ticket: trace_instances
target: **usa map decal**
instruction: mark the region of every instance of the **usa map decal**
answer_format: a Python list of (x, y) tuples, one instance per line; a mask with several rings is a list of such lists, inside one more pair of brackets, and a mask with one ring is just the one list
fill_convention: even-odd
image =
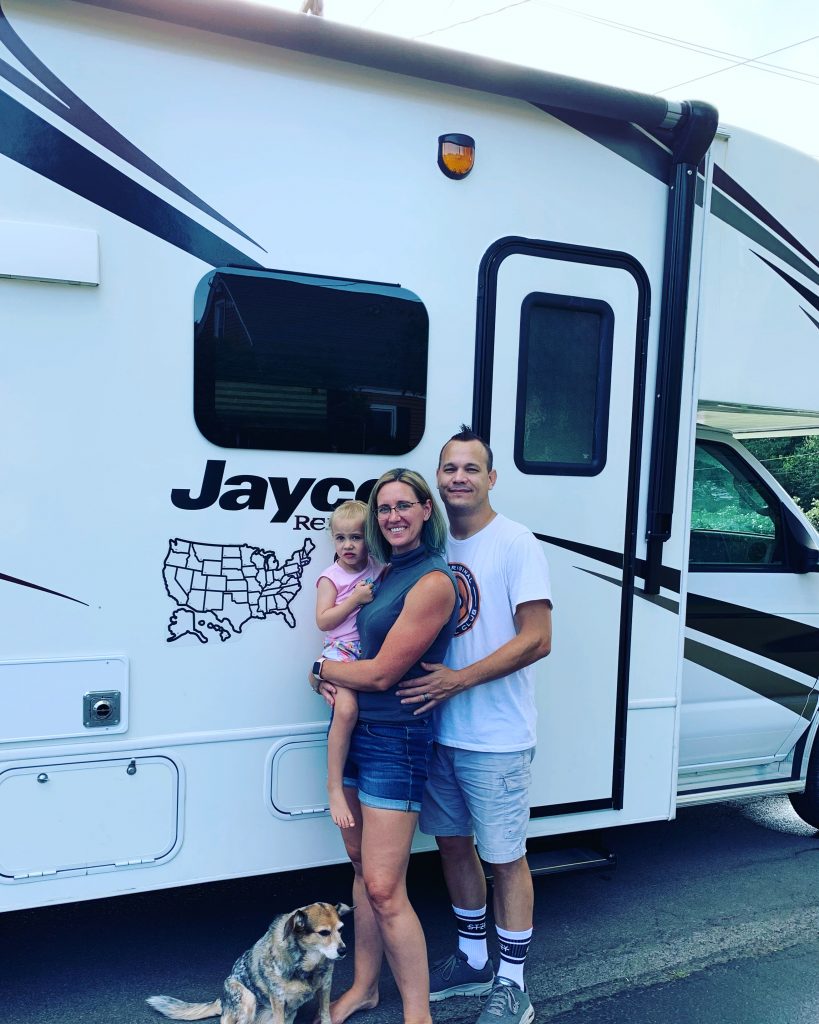
[(168, 623), (168, 643), (190, 634), (204, 644), (215, 635), (223, 642), (240, 633), (250, 619), (265, 619), (272, 615), (280, 616), (290, 628), (295, 628), (296, 622), (290, 606), (301, 589), (303, 570), (309, 564), (315, 545), (309, 538), (281, 564), (275, 552), (245, 544), (219, 545), (176, 538), (170, 540), (163, 566), (165, 590), (177, 606)]

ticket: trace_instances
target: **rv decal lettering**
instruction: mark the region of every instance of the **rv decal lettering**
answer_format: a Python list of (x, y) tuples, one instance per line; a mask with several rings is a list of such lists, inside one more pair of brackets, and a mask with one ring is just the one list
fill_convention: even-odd
[[(269, 484), (278, 510), (270, 521), (274, 523), (285, 522), (296, 509), (309, 490), (311, 485), (315, 482), (315, 478), (301, 478), (291, 491), (289, 481), (285, 478), (269, 477)], [(221, 505), (223, 499), (219, 499)]]
[(217, 500), (221, 486), (226, 463), (222, 460), (208, 460), (198, 498), (194, 498), (191, 490), (173, 489), (171, 493), (171, 501), (176, 507), (187, 510), (197, 510), (209, 507)]
[(295, 531), (308, 530), (315, 531), (324, 530), (328, 524), (328, 517), (312, 517), (304, 515), (296, 515), (292, 529)]
[(220, 507), (227, 510), (240, 510), (244, 508), (255, 509), (263, 509), (266, 501), (267, 493), (267, 480), (261, 477), (249, 475), (251, 476), (234, 476), (225, 481), (226, 485), (231, 485), (233, 489), (225, 492), (219, 500)]
[[(294, 482), (285, 477), (267, 477), (245, 474), (224, 478), (226, 464), (225, 460), (208, 460), (198, 489), (173, 488), (171, 492), (171, 502), (175, 507), (190, 511), (209, 508), (217, 503), (223, 510), (236, 511), (245, 509), (260, 510), (265, 508), (270, 493), (273, 498), (275, 512), (270, 521), (274, 523), (287, 523), (309, 494), (310, 505), (318, 512), (330, 512), (343, 501), (353, 497), (366, 502), (374, 481), (369, 479), (357, 487), (351, 479), (338, 477), (317, 478), (300, 478)], [(323, 529), (327, 518), (299, 514), (293, 529)]]
[(292, 602), (301, 590), (303, 570), (310, 562), (316, 544), (309, 538), (281, 564), (275, 552), (245, 544), (214, 544), (176, 538), (170, 540), (163, 566), (163, 577), (167, 594), (178, 605), (169, 618), (167, 642), (173, 642), (188, 634), (204, 644), (214, 636), (223, 642), (240, 633), (247, 621), (275, 616), (282, 617), (289, 628), (295, 628), (296, 620), (291, 609)]

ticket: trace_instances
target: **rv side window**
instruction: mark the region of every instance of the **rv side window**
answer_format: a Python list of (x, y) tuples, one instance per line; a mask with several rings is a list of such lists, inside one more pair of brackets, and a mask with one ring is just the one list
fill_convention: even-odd
[(694, 471), (690, 552), (690, 568), (696, 570), (720, 568), (733, 569), (750, 569), (782, 566), (784, 554), (783, 533), (778, 502), (768, 488), (728, 446), (714, 442), (699, 441), (696, 446)]
[(611, 307), (602, 300), (533, 292), (522, 303), (514, 457), (521, 472), (533, 474), (594, 475), (602, 471), (606, 460), (613, 327), (614, 317)]
[(199, 429), (208, 440), (223, 447), (348, 453), (405, 454), (418, 444), (424, 431), (427, 379), (428, 315), (418, 296), (400, 286), (236, 268), (221, 268), (207, 274), (196, 288), (194, 318), (194, 416)]

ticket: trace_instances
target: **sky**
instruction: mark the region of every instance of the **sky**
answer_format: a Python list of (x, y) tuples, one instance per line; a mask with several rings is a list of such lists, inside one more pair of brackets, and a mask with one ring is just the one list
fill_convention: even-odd
[[(376, 31), (635, 90), (659, 94), (670, 100), (701, 99), (718, 107), (721, 123), (742, 127), (776, 139), (819, 158), (819, 2), (813, 0), (689, 0), (684, 4), (653, 0), (566, 0), (554, 3), (549, 0), (324, 0), (324, 18)], [(302, 0), (266, 0), (273, 6), (298, 12)]]

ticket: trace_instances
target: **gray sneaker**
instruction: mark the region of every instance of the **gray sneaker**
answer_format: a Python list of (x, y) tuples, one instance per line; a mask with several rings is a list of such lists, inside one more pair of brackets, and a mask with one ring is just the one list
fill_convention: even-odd
[(476, 1024), (529, 1024), (534, 1018), (534, 1011), (527, 992), (521, 989), (511, 981), (502, 977), (497, 977), (483, 1009)]
[(434, 963), (430, 971), (430, 1002), (437, 1001), (457, 995), (481, 995), (490, 991), (494, 977), (491, 961), (487, 960), (483, 968), (475, 969), (469, 965), (466, 955), (457, 949), (453, 954)]

